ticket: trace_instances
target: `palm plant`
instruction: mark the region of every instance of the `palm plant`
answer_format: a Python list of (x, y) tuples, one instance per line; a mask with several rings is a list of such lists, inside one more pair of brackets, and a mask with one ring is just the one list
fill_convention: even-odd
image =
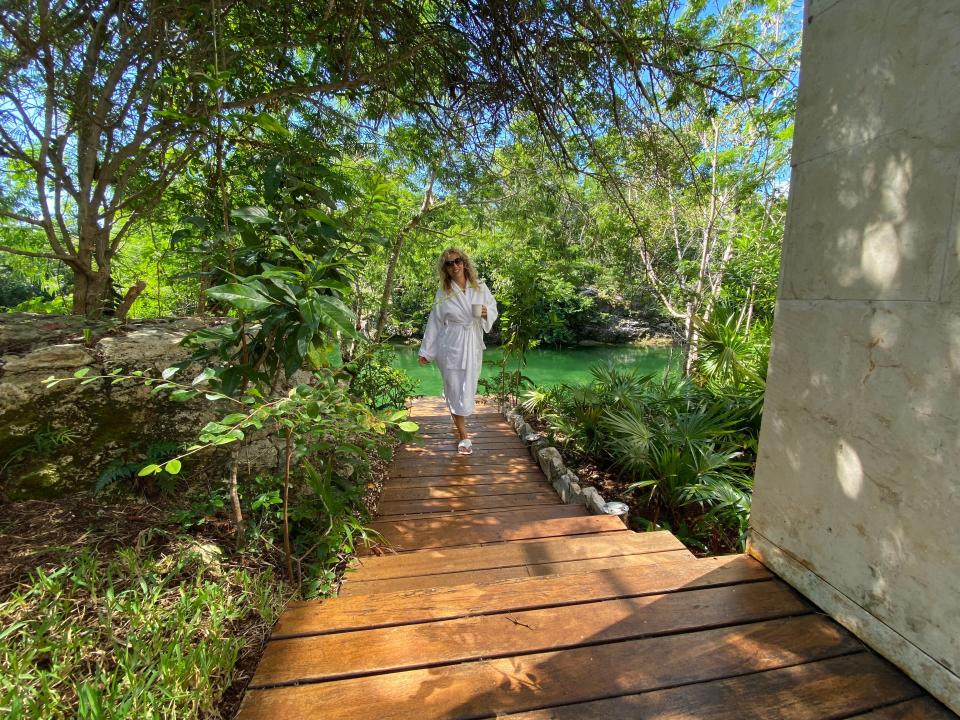
[(591, 383), (529, 392), (524, 409), (537, 412), (555, 432), (559, 441), (617, 470), (627, 482), (627, 490), (642, 493), (652, 514), (651, 525), (683, 528), (689, 542), (702, 549), (729, 547), (733, 538), (742, 547), (748, 527), (752, 487), (751, 473), (756, 451), (764, 385), (766, 346), (763, 327), (744, 338), (732, 320), (701, 321), (702, 338), (696, 376), (689, 377), (668, 373), (659, 379), (607, 365), (593, 367)]

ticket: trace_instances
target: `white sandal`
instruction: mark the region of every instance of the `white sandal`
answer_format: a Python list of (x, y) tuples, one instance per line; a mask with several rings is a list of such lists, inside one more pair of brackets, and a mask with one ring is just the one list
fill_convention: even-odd
[(462, 455), (468, 455), (472, 454), (473, 450), (472, 445), (472, 440), (468, 439), (462, 439), (458, 444), (458, 453)]

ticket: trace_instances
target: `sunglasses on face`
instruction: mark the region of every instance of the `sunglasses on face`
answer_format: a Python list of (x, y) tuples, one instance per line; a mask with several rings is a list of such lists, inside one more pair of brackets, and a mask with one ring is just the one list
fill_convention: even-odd
[(447, 267), (451, 267), (457, 265), (463, 265), (463, 261), (462, 258), (456, 258), (454, 259), (445, 261), (444, 265)]

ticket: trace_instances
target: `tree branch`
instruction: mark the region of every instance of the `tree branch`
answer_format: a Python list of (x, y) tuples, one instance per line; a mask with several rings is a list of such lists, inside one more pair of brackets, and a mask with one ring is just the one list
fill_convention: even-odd
[(5, 252), (10, 254), (28, 257), (47, 259), (57, 260), (65, 262), (75, 262), (76, 258), (64, 255), (60, 255), (52, 253), (36, 252), (23, 250), (6, 246), (0, 246), (0, 252)]

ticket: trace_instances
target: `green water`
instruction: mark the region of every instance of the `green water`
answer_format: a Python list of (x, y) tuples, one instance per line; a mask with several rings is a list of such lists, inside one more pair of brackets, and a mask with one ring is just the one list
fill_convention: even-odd
[[(670, 362), (676, 363), (679, 359), (677, 350), (669, 348), (639, 348), (624, 346), (598, 346), (557, 350), (549, 349), (535, 349), (528, 352), (524, 374), (529, 377), (539, 386), (551, 386), (587, 382), (591, 380), (590, 368), (595, 365), (609, 363), (624, 369), (636, 368), (641, 373), (662, 373)], [(418, 364), (418, 346), (399, 346), (394, 348), (397, 356), (394, 366), (405, 371), (420, 383), (414, 394), (439, 397), (442, 393), (442, 382), (439, 371), (434, 363), (424, 367)], [(499, 361), (502, 355), (499, 348), (490, 348), (484, 352), (484, 367), (481, 377), (494, 378), (498, 369), (486, 363)]]

